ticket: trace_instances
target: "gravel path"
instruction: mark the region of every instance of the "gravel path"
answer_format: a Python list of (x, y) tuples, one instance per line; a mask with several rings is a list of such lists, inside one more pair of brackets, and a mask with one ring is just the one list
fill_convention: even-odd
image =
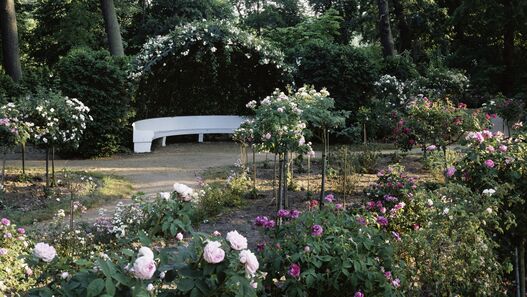
[[(212, 143), (194, 143), (172, 144), (165, 147), (156, 148), (152, 153), (119, 155), (105, 159), (73, 160), (55, 160), (56, 172), (65, 167), (74, 170), (83, 170), (100, 172), (124, 177), (132, 183), (135, 191), (140, 191), (148, 194), (152, 194), (162, 191), (170, 191), (175, 182), (185, 183), (191, 186), (196, 186), (196, 176), (206, 169), (212, 167), (225, 166), (234, 164), (239, 157), (239, 147), (235, 143), (225, 142), (216, 142)], [(41, 159), (26, 161), (27, 166), (44, 168), (46, 162)], [(7, 167), (20, 167), (20, 160), (8, 160)]]
[[(125, 154), (103, 159), (73, 160), (55, 160), (55, 167), (57, 172), (65, 168), (79, 171), (83, 170), (115, 175), (125, 178), (132, 183), (134, 192), (144, 192), (148, 197), (164, 191), (172, 191), (174, 182), (184, 183), (194, 188), (198, 185), (196, 177), (208, 168), (233, 165), (239, 158), (240, 154), (239, 146), (232, 142), (211, 142), (209, 143), (185, 143), (171, 144), (165, 147), (157, 147), (152, 153), (140, 154)], [(27, 168), (36, 167), (45, 168), (45, 163), (42, 154), (30, 154), (26, 164)], [(112, 200), (103, 206), (107, 215), (114, 212), (115, 207), (118, 202), (128, 203), (130, 199), (120, 200)], [(99, 208), (89, 210), (82, 216), (81, 221), (94, 221), (98, 216)], [(7, 167), (21, 167), (19, 155), (13, 155), (7, 162)]]

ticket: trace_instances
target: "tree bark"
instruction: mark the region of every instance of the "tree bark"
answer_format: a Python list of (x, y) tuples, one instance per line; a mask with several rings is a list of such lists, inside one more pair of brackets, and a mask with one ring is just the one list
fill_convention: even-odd
[(101, 4), (101, 7), (105, 25), (105, 29), (107, 34), (108, 43), (110, 52), (112, 56), (124, 56), (124, 52), (120, 28), (117, 17), (113, 0), (100, 0)]
[(3, 58), (3, 65), (7, 74), (15, 81), (19, 81), (22, 77), (22, 73), (20, 59), (20, 52), (18, 40), (18, 36), (16, 16), (14, 0), (0, 0), (0, 31), (2, 36)]
[(504, 40), (503, 55), (504, 66), (504, 71), (502, 75), (502, 90), (504, 94), (509, 95), (513, 89), (514, 79), (513, 67), (514, 59), (514, 38), (515, 30), (514, 26), (513, 9), (513, 5), (512, 0), (503, 0), (504, 10), (504, 15), (507, 16), (505, 21), (504, 28), (503, 36)]
[(319, 205), (321, 209), (324, 203), (325, 191), (326, 176), (327, 170), (327, 151), (328, 151), (327, 147), (328, 137), (328, 133), (326, 129), (324, 129), (323, 134), (323, 143), (324, 147), (322, 153), (322, 168), (321, 187), (319, 199)]
[(397, 25), (399, 32), (399, 52), (407, 51), (411, 51), (411, 33), (410, 28), (406, 22), (406, 18), (404, 14), (404, 8), (400, 0), (393, 0), (393, 4), (394, 10), (397, 20)]
[(383, 48), (383, 56), (386, 57), (395, 56), (395, 51), (393, 37), (390, 25), (389, 8), (388, 4), (388, 0), (378, 0), (379, 18), (379, 26), (380, 38), (381, 44)]

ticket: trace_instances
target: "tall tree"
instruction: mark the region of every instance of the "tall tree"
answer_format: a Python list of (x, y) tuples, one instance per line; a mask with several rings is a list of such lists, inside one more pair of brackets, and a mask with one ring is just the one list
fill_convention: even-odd
[(392, 3), (393, 3), (394, 11), (397, 21), (397, 25), (399, 33), (399, 53), (407, 50), (411, 50), (411, 43), (412, 43), (410, 27), (409, 27), (407, 22), (403, 4), (401, 0), (393, 0)]
[(110, 52), (112, 56), (124, 56), (124, 52), (122, 40), (119, 23), (117, 17), (115, 10), (115, 6), (113, 0), (100, 0), (101, 4), (101, 8), (104, 20), (108, 43)]
[(20, 59), (20, 52), (18, 40), (18, 34), (15, 9), (14, 0), (0, 0), (0, 29), (2, 36), (3, 60), (3, 65), (7, 74), (15, 81), (22, 79), (22, 73)]
[(503, 40), (504, 44), (503, 51), (503, 56), (504, 68), (502, 76), (502, 85), (501, 90), (506, 94), (510, 94), (513, 87), (514, 81), (513, 62), (514, 64), (514, 37), (515, 33), (514, 18), (512, 17), (514, 13), (513, 8), (513, 0), (504, 0), (502, 1), (504, 8), (504, 15), (509, 17), (505, 17), (505, 22), (503, 30)]
[(381, 44), (383, 48), (383, 53), (384, 57), (395, 56), (395, 51), (393, 37), (390, 25), (389, 11), (388, 0), (378, 0), (379, 20), (379, 26), (380, 38)]

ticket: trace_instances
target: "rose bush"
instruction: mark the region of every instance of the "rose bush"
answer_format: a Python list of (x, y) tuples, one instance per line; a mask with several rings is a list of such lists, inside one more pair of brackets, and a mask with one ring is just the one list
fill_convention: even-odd
[[(336, 205), (328, 202), (328, 206), (319, 212), (317, 207), (303, 213), (297, 218), (293, 218), (280, 226), (275, 230), (267, 229), (266, 234), (270, 236), (270, 241), (259, 243), (259, 251), (263, 259), (262, 270), (268, 272), (264, 283), (266, 290), (278, 295), (297, 296), (338, 296), (345, 292), (352, 294), (359, 293), (368, 296), (403, 296), (399, 287), (404, 283), (399, 273), (402, 266), (395, 260), (390, 237), (384, 230), (380, 229), (373, 224), (365, 225), (355, 214), (339, 210)], [(262, 225), (262, 217), (256, 220), (256, 225)]]
[(4, 295), (8, 296), (17, 294), (17, 292), (22, 292), (30, 288), (36, 283), (31, 269), (24, 258), (28, 257), (30, 252), (28, 248), (31, 244), (31, 240), (27, 237), (25, 229), (17, 226), (7, 218), (0, 219), (0, 295)]

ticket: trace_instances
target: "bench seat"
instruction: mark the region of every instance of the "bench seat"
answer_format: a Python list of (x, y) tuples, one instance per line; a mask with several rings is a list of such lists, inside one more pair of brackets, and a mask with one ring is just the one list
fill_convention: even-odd
[(184, 116), (156, 118), (148, 119), (137, 121), (132, 124), (133, 128), (134, 153), (142, 153), (151, 152), (151, 148), (153, 140), (162, 138), (162, 145), (166, 146), (166, 137), (170, 136), (199, 134), (198, 142), (203, 142), (203, 134), (232, 134), (240, 125), (246, 119), (240, 116), (224, 115), (212, 115), (210, 116)]

